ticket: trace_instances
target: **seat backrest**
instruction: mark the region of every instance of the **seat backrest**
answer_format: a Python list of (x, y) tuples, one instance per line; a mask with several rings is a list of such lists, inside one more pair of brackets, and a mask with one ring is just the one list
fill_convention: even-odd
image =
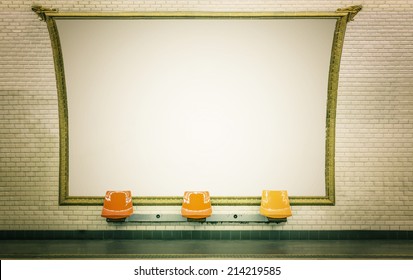
[(182, 207), (187, 209), (194, 210), (202, 210), (211, 207), (210, 196), (208, 191), (188, 191), (184, 193), (184, 199)]
[(131, 192), (129, 191), (107, 191), (105, 196), (104, 203), (104, 208), (112, 210), (124, 210), (129, 208), (133, 206), (132, 203), (132, 199)]
[(281, 208), (290, 207), (288, 195), (287, 191), (283, 190), (264, 190), (262, 193), (262, 203), (273, 207), (274, 208)]

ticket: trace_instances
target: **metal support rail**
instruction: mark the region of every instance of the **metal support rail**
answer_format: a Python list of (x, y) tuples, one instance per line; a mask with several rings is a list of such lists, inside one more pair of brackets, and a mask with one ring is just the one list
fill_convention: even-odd
[(127, 218), (122, 220), (117, 220), (107, 219), (107, 222), (141, 223), (182, 223), (192, 222), (199, 223), (208, 223), (212, 224), (221, 223), (279, 223), (286, 222), (288, 218), (275, 219), (271, 219), (258, 214), (214, 214), (208, 218), (202, 219), (188, 219), (184, 217), (179, 214), (164, 214), (160, 213), (158, 214), (134, 214)]

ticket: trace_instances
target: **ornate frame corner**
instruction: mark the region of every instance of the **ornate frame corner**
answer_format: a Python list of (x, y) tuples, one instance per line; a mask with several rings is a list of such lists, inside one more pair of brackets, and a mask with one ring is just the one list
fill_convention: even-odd
[(45, 8), (43, 6), (39, 5), (32, 5), (31, 10), (37, 14), (39, 18), (40, 21), (46, 21), (47, 15), (48, 13), (53, 12), (58, 12), (58, 10), (57, 9)]
[(353, 21), (355, 17), (362, 9), (362, 5), (354, 5), (344, 8), (340, 8), (335, 11), (339, 13), (343, 12), (348, 14), (348, 18), (347, 20), (348, 22)]

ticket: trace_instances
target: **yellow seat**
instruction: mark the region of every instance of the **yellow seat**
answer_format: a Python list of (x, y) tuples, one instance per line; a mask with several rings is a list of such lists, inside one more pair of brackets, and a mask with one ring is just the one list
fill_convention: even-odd
[(260, 214), (270, 219), (285, 219), (288, 217), (292, 216), (291, 208), (290, 205), (287, 191), (283, 190), (284, 191), (272, 190), (263, 190), (262, 193), (261, 205), (260, 210)]
[(182, 206), (181, 211), (182, 216), (191, 219), (205, 219), (212, 215), (212, 210), (209, 192), (207, 191), (186, 191), (184, 194), (183, 202)]
[(111, 220), (121, 220), (125, 219), (133, 214), (133, 207), (131, 191), (107, 191), (105, 197), (102, 211), (101, 216)]

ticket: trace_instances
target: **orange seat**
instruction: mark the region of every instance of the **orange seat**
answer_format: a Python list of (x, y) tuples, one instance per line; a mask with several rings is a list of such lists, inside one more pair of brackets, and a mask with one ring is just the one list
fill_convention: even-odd
[(262, 195), (260, 211), (260, 214), (270, 219), (285, 219), (288, 217), (292, 216), (291, 208), (290, 205), (287, 191), (263, 190)]
[(101, 216), (112, 220), (119, 220), (127, 218), (133, 214), (133, 207), (131, 191), (107, 191), (105, 197), (102, 211)]
[(191, 219), (204, 219), (212, 215), (212, 210), (209, 192), (207, 191), (186, 191), (184, 194), (183, 202), (182, 206), (181, 211), (182, 216)]

